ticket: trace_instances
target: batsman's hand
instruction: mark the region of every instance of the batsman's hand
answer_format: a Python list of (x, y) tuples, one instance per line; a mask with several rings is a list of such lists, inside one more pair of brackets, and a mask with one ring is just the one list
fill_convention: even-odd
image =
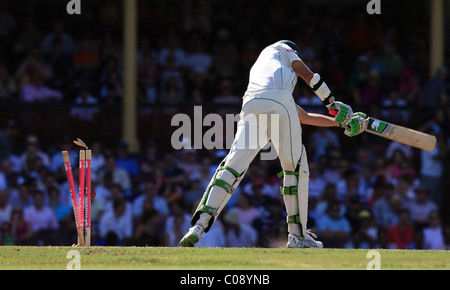
[(343, 103), (339, 101), (336, 101), (327, 106), (331, 115), (335, 116), (335, 121), (340, 124), (340, 126), (345, 128), (349, 125), (352, 120), (353, 114), (352, 108), (350, 106)]
[(354, 113), (348, 126), (346, 127), (344, 132), (346, 136), (352, 137), (358, 135), (363, 132), (364, 132), (367, 127), (367, 123), (366, 121), (367, 115), (361, 112), (356, 112), (358, 113)]

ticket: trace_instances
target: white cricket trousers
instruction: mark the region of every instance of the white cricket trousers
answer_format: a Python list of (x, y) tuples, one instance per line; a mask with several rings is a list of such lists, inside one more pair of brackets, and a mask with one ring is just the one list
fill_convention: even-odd
[[(266, 90), (253, 93), (247, 92), (243, 99), (243, 103), (241, 112), (234, 141), (227, 156), (224, 160), (225, 166), (230, 167), (240, 173), (244, 172), (261, 149), (271, 140), (274, 147), (280, 160), (283, 171), (295, 171), (302, 152), (302, 130), (298, 114), (297, 108), (291, 93), (289, 90)], [(257, 138), (255, 138), (255, 132), (257, 132)]]

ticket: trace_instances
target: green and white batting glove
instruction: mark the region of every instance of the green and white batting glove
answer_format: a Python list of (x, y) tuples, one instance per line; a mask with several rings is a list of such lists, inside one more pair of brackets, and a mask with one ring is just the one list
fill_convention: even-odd
[(353, 116), (353, 112), (351, 107), (339, 101), (336, 101), (329, 105), (329, 107), (327, 106), (331, 114), (335, 116), (335, 121), (340, 124), (340, 126), (345, 128), (349, 125), (351, 121)]
[(364, 132), (367, 126), (366, 121), (367, 115), (361, 112), (357, 112), (355, 113), (354, 113), (350, 122), (348, 126), (346, 127), (344, 132), (346, 136), (352, 137)]

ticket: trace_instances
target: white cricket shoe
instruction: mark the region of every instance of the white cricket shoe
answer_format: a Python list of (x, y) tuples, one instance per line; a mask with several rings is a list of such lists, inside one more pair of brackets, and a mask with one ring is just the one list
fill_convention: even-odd
[(197, 224), (189, 229), (189, 230), (181, 240), (179, 244), (180, 244), (181, 247), (194, 247), (195, 243), (197, 243), (198, 242), (200, 238), (204, 236), (204, 232), (203, 227)]
[(320, 241), (315, 240), (317, 237), (317, 235), (313, 233), (309, 230), (307, 230), (307, 234), (306, 235), (302, 240), (302, 247), (305, 248), (323, 248), (323, 243)]
[(289, 233), (288, 238), (287, 248), (302, 248), (302, 239), (297, 236), (293, 234)]
[(304, 238), (300, 238), (297, 236), (293, 234), (289, 233), (288, 238), (287, 248), (323, 248), (323, 244), (321, 241), (317, 241), (314, 239), (318, 237), (316, 235), (309, 230), (307, 230), (307, 234)]

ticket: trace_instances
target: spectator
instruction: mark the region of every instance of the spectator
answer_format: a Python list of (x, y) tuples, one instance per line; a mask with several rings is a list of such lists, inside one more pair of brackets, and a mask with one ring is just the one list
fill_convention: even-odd
[(60, 90), (64, 90), (66, 86), (71, 88), (73, 80), (73, 64), (70, 55), (63, 51), (62, 43), (60, 38), (54, 38), (53, 45), (51, 54), (45, 55), (46, 60), (51, 67), (53, 74), (54, 75), (49, 84)]
[(31, 82), (33, 78), (38, 79), (42, 81), (48, 80), (54, 76), (53, 70), (49, 64), (45, 60), (40, 49), (35, 46), (30, 52), (28, 56), (21, 62), (16, 72), (15, 76), (18, 82), (19, 87), (23, 88), (23, 87)]
[(337, 197), (340, 202), (345, 202), (355, 197), (359, 198), (363, 202), (367, 202), (367, 196), (364, 190), (363, 184), (360, 182), (361, 178), (359, 172), (353, 169), (348, 169), (344, 174), (344, 179), (337, 183)]
[(337, 134), (333, 131), (324, 127), (318, 127), (310, 137), (308, 149), (310, 147), (313, 152), (312, 157), (312, 161), (318, 162), (320, 157), (328, 155), (336, 149), (337, 151), (340, 147), (340, 142)]
[(23, 171), (28, 171), (32, 169), (29, 165), (35, 158), (39, 158), (43, 166), (49, 168), (50, 164), (50, 159), (47, 153), (40, 149), (39, 140), (35, 134), (29, 134), (26, 139), (26, 149), (20, 157), (20, 169)]
[(80, 94), (76, 97), (75, 101), (75, 105), (92, 105), (89, 107), (78, 107), (76, 106), (70, 110), (71, 117), (77, 120), (89, 122), (93, 121), (95, 116), (99, 113), (99, 109), (92, 106), (98, 104), (98, 99), (92, 95), (87, 87), (83, 87), (80, 91)]
[(60, 147), (61, 151), (56, 151), (51, 157), (51, 162), (49, 168), (52, 172), (57, 172), (57, 170), (64, 166), (64, 161), (61, 152), (62, 151), (66, 151), (69, 153), (70, 161), (70, 162), (72, 166), (76, 166), (78, 163), (78, 153), (73, 147), (73, 141), (66, 135), (65, 135), (61, 137), (60, 143)]
[(203, 101), (210, 100), (212, 95), (211, 90), (211, 84), (207, 73), (198, 68), (196, 68), (190, 72), (186, 81), (186, 98), (191, 101), (198, 104), (203, 104)]
[(399, 93), (409, 104), (413, 104), (417, 102), (419, 90), (420, 90), (420, 80), (418, 76), (414, 73), (412, 69), (407, 66), (405, 66), (402, 70), (399, 76), (399, 83), (398, 87)]
[(405, 160), (406, 162), (406, 157), (401, 150), (396, 150), (395, 152), (394, 150), (392, 157), (389, 162), (388, 166), (388, 170), (387, 174), (393, 179), (396, 180), (403, 174), (404, 164)]
[(132, 179), (136, 179), (139, 174), (139, 167), (137, 159), (131, 156), (129, 149), (128, 143), (124, 141), (120, 141), (117, 147), (117, 149), (116, 164), (118, 168), (121, 168), (125, 170)]
[(402, 70), (404, 65), (403, 59), (402, 59), (401, 55), (398, 54), (394, 46), (392, 45), (386, 45), (384, 48), (383, 54), (379, 59), (380, 64), (386, 69), (386, 75), (389, 77), (397, 78)]
[(165, 155), (164, 178), (164, 188), (163, 197), (169, 202), (176, 200), (182, 199), (182, 189), (181, 184), (187, 180), (186, 176), (186, 172), (179, 167), (178, 166), (175, 161), (175, 156), (171, 153)]
[(162, 228), (160, 220), (158, 216), (158, 212), (154, 209), (150, 209), (143, 212), (138, 223), (134, 232), (134, 238), (135, 242), (134, 244), (138, 246), (162, 246), (162, 242), (160, 237), (162, 236)]
[(155, 104), (159, 101), (158, 98), (159, 88), (158, 88), (160, 73), (158, 65), (157, 67), (156, 57), (153, 53), (149, 53), (144, 55), (141, 63), (138, 68), (139, 72), (140, 88), (142, 91), (144, 96), (143, 98), (143, 102), (151, 104)]
[(408, 210), (404, 209), (400, 211), (398, 224), (392, 226), (387, 229), (387, 238), (391, 249), (415, 249), (414, 238), (414, 228), (410, 224), (410, 215)]
[(32, 205), (33, 203), (33, 199), (32, 197), (27, 183), (23, 183), (19, 185), (17, 189), (11, 192), (10, 197), (9, 203), (14, 207), (17, 207), (23, 209), (28, 207)]
[(200, 186), (200, 180), (199, 176), (194, 175), (189, 178), (189, 183), (183, 196), (183, 200), (189, 212), (193, 212), (195, 209), (199, 201), (202, 197), (205, 189)]
[(337, 201), (332, 203), (328, 204), (327, 211), (325, 215), (317, 221), (317, 228), (318, 234), (326, 247), (333, 248), (343, 248), (349, 240), (350, 236), (351, 229), (350, 225), (348, 221), (345, 217), (340, 216), (340, 205)]
[[(438, 143), (433, 151), (421, 150), (420, 155), (421, 164), (420, 173), (421, 177), (420, 178), (421, 182), (430, 190), (430, 197), (436, 204), (440, 205), (442, 197), (442, 179), (444, 172), (444, 165), (443, 160), (445, 156), (445, 149)], [(431, 124), (426, 132), (434, 135), (438, 137), (442, 132), (439, 126), (435, 124)]]
[(14, 207), (11, 213), (11, 222), (12, 232), (14, 239), (16, 245), (27, 245), (31, 244), (31, 240), (34, 234), (32, 227), (30, 223), (24, 219), (24, 215), (22, 207)]
[(224, 214), (223, 218), (223, 222), (225, 235), (225, 243), (226, 247), (254, 247), (258, 239), (258, 234), (254, 228), (246, 224), (242, 224), (239, 220), (238, 212), (234, 211), (229, 211)]
[(72, 218), (73, 212), (72, 208), (69, 206), (63, 203), (61, 203), (60, 198), (60, 193), (58, 189), (54, 187), (53, 187), (48, 190), (49, 199), (49, 205), (52, 210), (53, 210), (56, 220), (58, 221), (59, 225), (63, 224), (67, 222)]
[(97, 71), (99, 67), (100, 63), (100, 56), (94, 49), (92, 41), (88, 38), (84, 38), (81, 42), (79, 49), (73, 54), (73, 66), (78, 79), (82, 81), (86, 81), (92, 78)]
[(402, 207), (402, 202), (399, 196), (396, 196), (393, 189), (393, 185), (389, 183), (386, 183), (380, 186), (382, 196), (375, 201), (372, 210), (376, 221), (379, 226), (384, 227), (390, 227), (398, 223), (399, 216), (398, 215), (398, 209)]
[(34, 47), (38, 46), (42, 38), (42, 33), (36, 22), (34, 16), (30, 15), (23, 20), (23, 27), (19, 33), (18, 37), (14, 45), (14, 51), (17, 53), (23, 53), (30, 50)]
[[(258, 216), (253, 223), (253, 227), (257, 230), (258, 236), (258, 240), (257, 247), (277, 247), (281, 246), (277, 243), (281, 240), (283, 241), (283, 247), (285, 246), (284, 241), (286, 221), (286, 215), (285, 208), (281, 200), (274, 198), (269, 198), (264, 206), (265, 210)], [(313, 219), (308, 216), (308, 228), (314, 228), (310, 224)], [(312, 213), (309, 210), (308, 213)]]
[[(313, 92), (313, 91), (308, 88), (302, 87), (301, 94), (297, 101), (298, 105), (299, 105), (304, 108), (308, 108), (307, 111), (310, 113), (318, 113), (323, 114), (324, 112), (323, 108), (323, 104), (320, 99), (315, 96)], [(310, 107), (317, 107), (315, 108), (309, 108)]]
[(397, 182), (395, 186), (395, 194), (401, 197), (402, 204), (405, 208), (410, 202), (414, 201), (415, 195), (414, 190), (413, 192), (412, 185), (413, 181), (411, 175), (403, 174), (397, 179)]
[[(16, 140), (19, 134), (19, 127), (18, 122), (14, 119), (9, 119), (6, 124), (5, 128), (0, 131), (0, 160), (9, 159), (12, 163), (12, 159), (16, 156), (13, 154), (13, 150), (16, 143)], [(16, 171), (20, 171), (20, 168), (16, 168), (15, 172)]]
[(220, 89), (219, 93), (213, 98), (213, 102), (219, 104), (238, 104), (241, 102), (241, 98), (237, 96), (237, 95), (233, 93), (233, 83), (228, 79), (223, 79), (220, 83), (219, 89)]
[(192, 175), (197, 175), (200, 168), (200, 164), (197, 162), (197, 158), (198, 154), (196, 150), (197, 149), (185, 149), (183, 148), (180, 153), (178, 164), (179, 168)]
[[(252, 189), (251, 193), (246, 194), (249, 199), (252, 206), (260, 211), (260, 214), (265, 211), (267, 206), (274, 198), (266, 194), (264, 194), (263, 189), (265, 185), (265, 181), (261, 179), (257, 179), (251, 182), (251, 189)], [(239, 199), (241, 199), (240, 194), (238, 198)], [(236, 205), (239, 205), (239, 201), (238, 199), (238, 204)]]
[(34, 233), (34, 240), (37, 245), (50, 245), (54, 243), (56, 238), (56, 230), (60, 227), (54, 213), (51, 208), (46, 206), (44, 203), (44, 193), (41, 191), (36, 191), (33, 193), (34, 199), (34, 204), (28, 207), (24, 211), (24, 219), (29, 222), (31, 226)]
[(1, 171), (0, 172), (0, 190), (4, 190), (7, 189), (8, 185), (8, 182), (5, 174)]
[(105, 164), (105, 159), (102, 148), (102, 144), (98, 141), (94, 141), (91, 146), (92, 156), (92, 160), (91, 164), (92, 170), (92, 178), (94, 179), (98, 178), (98, 174), (100, 170)]
[(211, 55), (207, 50), (204, 41), (200, 38), (192, 38), (191, 51), (187, 55), (185, 60), (185, 64), (188, 70), (193, 70), (197, 69), (206, 73), (210, 70), (212, 63), (213, 59)]
[(391, 89), (388, 93), (388, 98), (383, 99), (381, 103), (384, 109), (380, 111), (381, 118), (388, 120), (393, 123), (402, 124), (408, 121), (410, 116), (410, 107), (405, 99), (401, 96), (397, 90)]
[(180, 241), (184, 234), (184, 232), (188, 230), (190, 226), (190, 218), (191, 220), (190, 214), (186, 211), (185, 206), (182, 201), (175, 201), (171, 203), (171, 215), (167, 219), (164, 231), (165, 236), (165, 240), (164, 244), (165, 246), (174, 247), (178, 246), (178, 242)]
[(238, 54), (236, 44), (232, 41), (230, 32), (227, 28), (223, 28), (218, 30), (216, 39), (212, 53), (212, 68), (213, 72), (217, 77), (222, 78), (235, 78), (238, 70)]
[(99, 172), (99, 180), (103, 180), (103, 178), (106, 173), (110, 173), (112, 176), (112, 182), (120, 185), (126, 193), (127, 195), (131, 189), (131, 181), (130, 176), (127, 171), (121, 168), (117, 167), (116, 161), (116, 157), (111, 153), (105, 156), (105, 165)]
[(202, 35), (206, 36), (210, 34), (211, 28), (211, 23), (210, 19), (212, 11), (209, 2), (204, 0), (190, 0), (186, 2), (183, 11), (183, 30), (188, 33), (194, 31), (199, 31)]
[(199, 247), (226, 247), (226, 240), (223, 223), (222, 224), (221, 220), (216, 220), (214, 227), (211, 228), (207, 235), (199, 241), (196, 245)]
[(135, 218), (142, 216), (148, 203), (150, 208), (156, 210), (159, 216), (164, 220), (167, 218), (170, 213), (170, 209), (165, 199), (158, 195), (158, 188), (154, 181), (145, 181), (144, 186), (143, 193), (134, 199), (133, 204), (133, 214)]
[(9, 222), (4, 222), (0, 224), (0, 245), (14, 245), (15, 243), (14, 237), (12, 231), (11, 223)]
[(106, 172), (102, 177), (100, 181), (95, 187), (96, 196), (95, 199), (100, 200), (102, 200), (102, 202), (105, 202), (111, 198), (111, 193), (112, 187), (114, 184), (113, 180), (113, 176), (111, 172)]
[(44, 37), (41, 43), (41, 49), (44, 54), (51, 54), (52, 52), (53, 44), (55, 39), (60, 39), (62, 46), (63, 52), (69, 55), (73, 54), (75, 50), (75, 45), (72, 36), (66, 32), (63, 22), (59, 21), (55, 21), (53, 25), (53, 30)]
[(234, 207), (229, 211), (233, 211), (237, 213), (239, 219), (239, 223), (247, 225), (252, 226), (254, 220), (260, 216), (260, 212), (257, 208), (253, 206), (251, 202), (251, 198), (248, 194), (244, 193), (240, 193), (238, 197), (237, 203), (235, 207)]
[(116, 199), (123, 200), (123, 201), (125, 205), (124, 216), (131, 220), (133, 219), (133, 210), (131, 202), (128, 201), (125, 197), (123, 190), (119, 184), (113, 184), (110, 189), (111, 194), (107, 200), (103, 203), (105, 213), (114, 211), (114, 203)]
[(123, 96), (123, 86), (122, 81), (119, 74), (115, 72), (110, 72), (106, 77), (106, 81), (102, 81), (99, 94), (100, 98), (100, 102), (105, 103), (116, 103), (119, 99), (120, 101), (122, 94)]
[(22, 95), (21, 100), (28, 103), (35, 102), (47, 102), (53, 99), (58, 100), (62, 100), (63, 96), (61, 92), (50, 88), (44, 85), (43, 80), (41, 76), (36, 74), (31, 77), (31, 82), (23, 86), (22, 91)]
[[(185, 97), (184, 84), (178, 81), (176, 77), (174, 76), (167, 76), (164, 81), (161, 90), (160, 99), (161, 97), (161, 103), (166, 104), (170, 104), (174, 105), (185, 101)], [(167, 110), (164, 112), (171, 112), (173, 111)]]
[(4, 63), (0, 63), (0, 102), (4, 102), (9, 101), (7, 102), (15, 101), (17, 96), (18, 90), (17, 85), (14, 79), (10, 74), (7, 69), (6, 65)]
[(445, 250), (446, 248), (443, 228), (441, 223), (441, 219), (437, 211), (431, 211), (428, 216), (429, 226), (423, 229), (423, 249), (440, 250)]
[(4, 222), (10, 222), (12, 207), (10, 203), (8, 203), (9, 195), (6, 189), (0, 189), (0, 225)]
[(358, 55), (357, 62), (352, 72), (348, 78), (348, 85), (350, 88), (354, 101), (358, 104), (360, 104), (360, 95), (361, 89), (367, 80), (370, 72), (370, 61), (369, 57), (365, 54)]
[(106, 211), (101, 218), (99, 223), (98, 228), (100, 238), (104, 239), (107, 246), (126, 245), (128, 241), (133, 235), (132, 228), (133, 230), (133, 225), (132, 221), (126, 213), (126, 203), (125, 199), (118, 198), (113, 201), (113, 210)]
[(164, 43), (158, 53), (158, 63), (162, 68), (167, 67), (168, 55), (172, 55), (175, 67), (179, 68), (183, 66), (186, 58), (186, 54), (184, 50), (181, 45), (182, 41), (179, 37), (175, 31), (171, 30), (167, 35)]
[(415, 200), (411, 201), (408, 205), (408, 210), (409, 210), (412, 222), (415, 229), (420, 231), (426, 226), (428, 225), (428, 217), (432, 211), (437, 211), (437, 205), (433, 201), (428, 198), (429, 190), (423, 185), (419, 185), (414, 189), (415, 195)]
[(337, 203), (338, 203), (340, 208), (339, 210), (339, 214), (341, 217), (345, 215), (346, 210), (344, 205), (339, 203), (337, 196), (337, 191), (336, 184), (332, 183), (327, 183), (325, 187), (324, 191), (322, 195), (317, 201), (317, 203), (315, 207), (315, 216), (317, 220), (321, 219), (326, 213), (327, 210), (330, 204)]
[(363, 87), (361, 91), (361, 95), (359, 101), (361, 105), (366, 106), (372, 104), (379, 104), (381, 101), (381, 91), (380, 84), (381, 78), (380, 74), (376, 71), (372, 70), (369, 75), (367, 81)]
[(377, 226), (375, 221), (369, 211), (365, 210), (361, 210), (358, 215), (359, 223), (359, 227), (358, 231), (353, 231), (352, 238), (351, 238), (355, 248), (367, 248), (367, 249), (376, 247), (378, 236), (378, 232), (379, 230)]
[(321, 197), (325, 189), (326, 185), (325, 181), (323, 180), (319, 174), (319, 170), (318, 165), (314, 162), (309, 162), (309, 174), (310, 172), (309, 181), (309, 196), (317, 199)]
[(426, 111), (426, 113), (434, 113), (438, 107), (447, 103), (447, 97), (446, 93), (447, 89), (446, 81), (448, 74), (448, 70), (444, 67), (438, 68), (434, 77), (426, 82), (423, 89), (423, 94), (419, 100), (418, 105)]

